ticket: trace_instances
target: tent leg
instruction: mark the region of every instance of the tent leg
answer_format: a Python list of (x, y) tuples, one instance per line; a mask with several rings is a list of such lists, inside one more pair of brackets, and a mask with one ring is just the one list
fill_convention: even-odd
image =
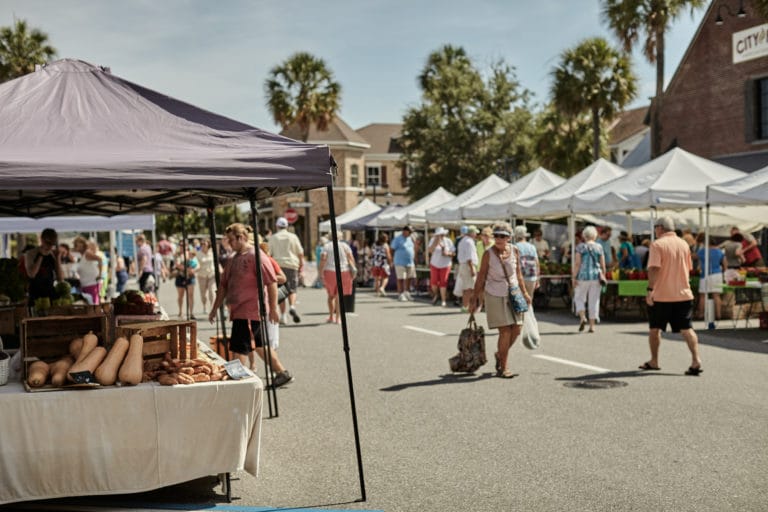
[[(187, 235), (185, 221), (185, 217), (186, 209), (182, 208), (179, 210), (182, 235), (182, 239), (181, 241), (182, 245), (183, 263), (185, 271), (183, 272), (186, 280), (186, 271), (188, 262), (187, 257), (188, 248)], [(185, 284), (185, 295), (184, 295), (186, 307), (186, 320), (189, 321), (192, 313), (190, 310), (189, 289)]]
[(341, 319), (342, 335), (346, 366), (354, 435), (361, 493), (361, 501), (366, 501), (366, 495), (361, 448), (355, 399), (353, 380), (351, 366), (349, 341), (344, 302), (341, 298), (343, 294), (343, 289), (340, 270), (341, 268), (340, 259), (339, 242), (337, 234), (336, 218), (332, 186), (328, 186), (327, 191), (329, 207), (329, 212), (331, 224), (331, 235), (334, 251), (334, 259), (336, 271), (336, 278), (337, 288), (340, 292), (338, 296)]
[(272, 382), (272, 359), (270, 343), (266, 323), (270, 321), (266, 311), (266, 306), (264, 292), (263, 278), (261, 268), (261, 251), (258, 241), (258, 215), (255, 198), (255, 190), (249, 188), (248, 195), (251, 212), (250, 218), (254, 236), (254, 246), (259, 303), (259, 329), (265, 355), (264, 359), (265, 379), (270, 418), (279, 417), (276, 389)]
[[(218, 253), (218, 246), (216, 238), (215, 215), (213, 201), (209, 201), (209, 205), (207, 209), (211, 247), (214, 265), (215, 280), (218, 291), (220, 285), (220, 277)], [(222, 335), (226, 360), (230, 361), (230, 356), (225, 319), (225, 306), (222, 304), (219, 309), (218, 314)], [(218, 336), (218, 329), (216, 335)]]

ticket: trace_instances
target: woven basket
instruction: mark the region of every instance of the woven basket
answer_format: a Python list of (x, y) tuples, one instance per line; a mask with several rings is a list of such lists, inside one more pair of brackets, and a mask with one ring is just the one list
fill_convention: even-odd
[(2, 338), (0, 338), (0, 386), (5, 385), (7, 382), (9, 373), (10, 359), (11, 359), (9, 354), (3, 351)]

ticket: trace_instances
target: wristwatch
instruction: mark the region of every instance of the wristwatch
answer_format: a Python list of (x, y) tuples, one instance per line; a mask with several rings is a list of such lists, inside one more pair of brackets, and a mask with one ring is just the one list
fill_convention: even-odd
[(648, 287), (647, 290), (648, 292), (653, 291), (653, 288), (652, 287)]

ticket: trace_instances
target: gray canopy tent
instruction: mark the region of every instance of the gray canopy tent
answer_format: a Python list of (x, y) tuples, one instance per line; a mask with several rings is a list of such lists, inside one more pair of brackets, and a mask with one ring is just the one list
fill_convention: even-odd
[[(69, 215), (112, 215), (136, 213), (179, 213), (188, 208), (207, 209), (212, 238), (215, 234), (213, 214), (217, 206), (247, 199), (251, 205), (251, 221), (256, 230), (257, 200), (280, 193), (327, 187), (333, 234), (336, 230), (332, 188), (334, 164), (328, 146), (301, 143), (204, 110), (112, 75), (109, 69), (66, 58), (38, 69), (33, 73), (0, 85), (0, 173), (0, 217), (35, 217)], [(362, 499), (366, 499), (345, 312), (342, 304), (342, 332)], [(257, 273), (262, 318), (266, 318), (261, 272)], [(267, 339), (265, 325), (262, 321), (263, 339)], [(337, 284), (341, 290), (341, 277), (337, 274)], [(265, 374), (269, 385), (270, 370)], [(224, 325), (223, 310), (219, 317)]]

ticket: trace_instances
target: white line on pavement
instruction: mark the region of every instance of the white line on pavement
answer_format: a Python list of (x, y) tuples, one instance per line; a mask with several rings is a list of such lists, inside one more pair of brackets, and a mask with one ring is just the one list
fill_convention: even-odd
[(612, 370), (585, 364), (555, 357), (537, 354), (531, 356), (534, 357), (554, 362), (573, 366), (585, 369), (603, 373), (608, 372), (612, 372)]
[(430, 330), (408, 325), (404, 325), (401, 327), (411, 330), (419, 332), (433, 335), (438, 336), (445, 336), (446, 334), (441, 332), (435, 331)]

